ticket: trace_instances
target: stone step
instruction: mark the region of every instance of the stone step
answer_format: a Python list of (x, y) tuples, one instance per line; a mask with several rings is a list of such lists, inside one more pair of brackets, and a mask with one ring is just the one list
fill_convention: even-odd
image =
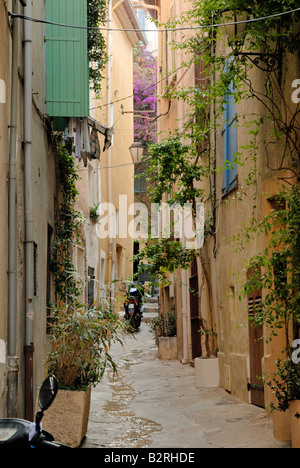
[(144, 305), (144, 312), (147, 313), (158, 313), (159, 311), (159, 304), (152, 304), (147, 303), (145, 304)]
[(151, 297), (147, 298), (147, 299), (146, 303), (151, 304), (158, 304), (159, 300), (159, 299), (156, 295), (155, 297)]

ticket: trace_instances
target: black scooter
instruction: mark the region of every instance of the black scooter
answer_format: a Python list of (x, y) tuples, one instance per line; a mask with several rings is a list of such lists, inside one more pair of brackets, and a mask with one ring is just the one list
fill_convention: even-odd
[(125, 320), (127, 320), (132, 328), (136, 331), (140, 328), (141, 322), (143, 315), (143, 298), (144, 294), (143, 287), (139, 285), (134, 285), (129, 288), (124, 305), (125, 315)]
[(71, 448), (71, 447), (55, 442), (53, 436), (49, 433), (42, 430), (41, 423), (44, 413), (52, 404), (57, 394), (58, 388), (58, 383), (56, 377), (50, 375), (44, 382), (40, 390), (39, 397), (39, 404), (41, 411), (37, 412), (35, 424), (21, 419), (0, 419), (0, 448)]

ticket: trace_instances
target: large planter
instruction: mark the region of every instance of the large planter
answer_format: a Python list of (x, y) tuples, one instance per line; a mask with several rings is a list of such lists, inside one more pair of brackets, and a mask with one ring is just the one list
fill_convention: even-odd
[(59, 390), (55, 400), (50, 408), (44, 413), (44, 417), (42, 422), (43, 426), (43, 430), (50, 432), (56, 441), (74, 448), (78, 448), (81, 444), (87, 432), (89, 417), (91, 397), (91, 387), (86, 391), (73, 391)]
[(214, 388), (219, 387), (219, 371), (218, 358), (202, 359), (204, 358), (195, 358), (195, 371), (196, 385), (195, 383), (196, 388)]
[(176, 336), (174, 337), (159, 337), (158, 340), (158, 353), (159, 359), (164, 360), (172, 360), (177, 359), (178, 350), (177, 349), (177, 338)]
[(291, 439), (290, 415), (290, 410), (289, 409), (285, 412), (277, 411), (274, 412), (272, 416), (273, 424), (273, 435), (275, 440), (286, 441), (290, 441)]
[(294, 416), (298, 413), (300, 416), (300, 400), (290, 401), (290, 406), (289, 410), (290, 420), (291, 440), (293, 449), (294, 448), (300, 448), (300, 419)]

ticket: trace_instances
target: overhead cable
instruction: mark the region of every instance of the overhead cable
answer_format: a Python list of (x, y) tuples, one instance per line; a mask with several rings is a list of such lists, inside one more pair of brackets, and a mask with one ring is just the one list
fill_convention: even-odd
[(67, 28), (77, 29), (92, 30), (115, 32), (173, 32), (182, 31), (197, 30), (220, 27), (242, 24), (248, 23), (247, 24), (276, 18), (295, 13), (300, 11), (300, 7), (296, 9), (292, 10), (262, 17), (249, 19), (245, 20), (228, 22), (224, 23), (204, 25), (190, 26), (174, 28), (165, 28), (152, 30), (144, 29), (137, 28), (133, 29), (111, 28), (99, 26), (100, 27), (94, 27), (75, 25), (71, 25), (49, 21), (44, 20), (31, 17), (25, 15), (15, 14), (10, 12), (8, 13), (11, 18), (19, 18), (26, 21), (31, 21), (37, 23)]

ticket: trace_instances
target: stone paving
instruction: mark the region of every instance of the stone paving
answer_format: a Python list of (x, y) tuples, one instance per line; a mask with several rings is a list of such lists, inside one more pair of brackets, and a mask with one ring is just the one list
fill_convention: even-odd
[(160, 361), (157, 356), (157, 349), (148, 325), (145, 321), (135, 338), (126, 336), (123, 349), (119, 344), (114, 347), (112, 354), (119, 366), (119, 375), (114, 378), (111, 372), (107, 373), (102, 383), (93, 389), (91, 411), (88, 432), (81, 448), (288, 448), (290, 444), (274, 440), (271, 420), (263, 409), (242, 402), (220, 388), (206, 389), (196, 388), (194, 370), (190, 365), (183, 365), (178, 361)]

